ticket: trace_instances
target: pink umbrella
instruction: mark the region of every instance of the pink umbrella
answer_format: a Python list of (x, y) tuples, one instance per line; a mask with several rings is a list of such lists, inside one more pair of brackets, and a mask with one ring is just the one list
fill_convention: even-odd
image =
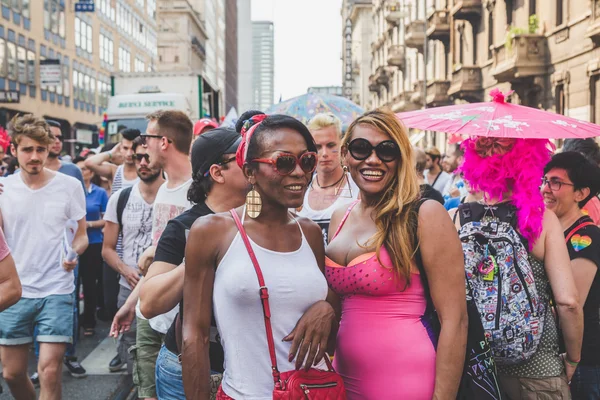
[(396, 114), (406, 127), (470, 136), (479, 136), (517, 138), (543, 138), (550, 139), (573, 138), (587, 138), (600, 136), (600, 125), (587, 122), (546, 111), (505, 102), (505, 96), (497, 88), (489, 92), (493, 99), (492, 102), (464, 104), (434, 108), (401, 113)]

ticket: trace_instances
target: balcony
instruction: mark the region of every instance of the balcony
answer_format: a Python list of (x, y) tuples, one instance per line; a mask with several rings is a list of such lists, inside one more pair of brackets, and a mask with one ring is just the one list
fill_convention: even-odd
[(482, 14), (482, 0), (455, 0), (453, 8), (451, 10), (452, 17), (456, 20), (465, 20), (472, 21), (476, 20), (480, 18)]
[(433, 40), (439, 40), (443, 42), (449, 42), (450, 36), (450, 22), (449, 13), (445, 10), (435, 10), (430, 14), (428, 18), (427, 35), (428, 39)]
[(405, 45), (411, 48), (416, 48), (419, 52), (423, 52), (423, 47), (425, 40), (425, 22), (421, 20), (415, 20), (406, 25), (405, 40)]
[(450, 104), (451, 100), (448, 91), (450, 87), (450, 81), (440, 80), (436, 80), (428, 83), (427, 88), (426, 102), (428, 107), (433, 107), (442, 106)]
[(405, 64), (405, 49), (403, 45), (392, 45), (388, 47), (387, 65), (394, 67), (398, 67), (399, 69), (403, 69)]
[(368, 87), (369, 91), (377, 93), (379, 93), (379, 83), (378, 85), (375, 79), (375, 75), (370, 75), (369, 78), (369, 83)]
[(374, 75), (376, 83), (383, 86), (387, 87), (390, 79), (390, 74), (385, 67), (379, 66), (381, 67), (378, 67)]
[(411, 97), (413, 96), (413, 91), (405, 91), (393, 98), (392, 112), (403, 112), (416, 110), (420, 108), (420, 104), (416, 104), (411, 101)]
[(401, 8), (399, 3), (397, 1), (397, 3), (390, 5), (389, 4), (386, 8), (385, 14), (385, 18), (388, 23), (392, 25), (398, 25), (400, 22), (403, 16), (403, 14), (400, 8)]
[(504, 44), (499, 46), (494, 49), (494, 64), (491, 72), (494, 77), (499, 83), (512, 81), (524, 78), (546, 74), (547, 64), (547, 40), (544, 35), (530, 34), (519, 34), (513, 36), (508, 45)]
[(600, 44), (600, 18), (597, 18), (593, 19), (590, 26), (586, 31), (585, 36), (593, 41), (595, 46), (599, 46)]
[(452, 73), (452, 79), (450, 87), (448, 90), (448, 94), (451, 98), (462, 99), (471, 102), (483, 101), (483, 92), (481, 68), (476, 66), (461, 66)]

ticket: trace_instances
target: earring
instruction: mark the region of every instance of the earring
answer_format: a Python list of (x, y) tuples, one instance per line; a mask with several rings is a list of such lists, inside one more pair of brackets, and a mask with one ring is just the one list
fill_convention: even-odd
[(253, 184), (251, 189), (248, 193), (246, 197), (246, 211), (248, 216), (252, 218), (257, 218), (260, 214), (262, 206), (262, 200), (260, 195), (254, 188)]

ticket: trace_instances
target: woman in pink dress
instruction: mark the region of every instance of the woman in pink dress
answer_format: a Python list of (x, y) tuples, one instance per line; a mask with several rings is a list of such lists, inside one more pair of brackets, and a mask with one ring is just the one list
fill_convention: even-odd
[[(340, 296), (342, 304), (341, 324), (337, 337), (334, 366), (344, 379), (349, 400), (390, 399), (424, 400), (456, 398), (465, 358), (467, 323), (464, 270), (462, 249), (451, 220), (443, 207), (435, 201), (426, 201), (421, 204), (412, 149), (406, 131), (392, 113), (376, 110), (361, 116), (350, 126), (342, 144), (344, 162), (360, 190), (360, 201), (346, 208), (336, 210), (331, 220), (330, 231), (332, 239), (326, 251), (326, 274), (330, 287)], [(437, 312), (442, 327), (438, 337), (426, 316), (427, 299)], [(424, 271), (428, 285), (422, 283), (419, 270)], [(422, 259), (420, 269), (416, 258)]]

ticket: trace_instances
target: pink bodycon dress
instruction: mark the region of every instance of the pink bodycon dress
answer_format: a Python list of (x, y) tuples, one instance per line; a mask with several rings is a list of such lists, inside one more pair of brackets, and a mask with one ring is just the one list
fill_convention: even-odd
[[(346, 266), (341, 266), (326, 257), (326, 277), (330, 287), (339, 295), (342, 301), (342, 315), (334, 359), (334, 368), (343, 377), (349, 400), (385, 400), (390, 399), (423, 400), (432, 398), (434, 388), (436, 351), (431, 331), (422, 317), (426, 307), (426, 298), (418, 272), (412, 274), (410, 286), (403, 290), (405, 281), (398, 278), (391, 266), (391, 260), (387, 251), (383, 247), (380, 252), (381, 265), (377, 260), (375, 253), (366, 253), (353, 260)], [(354, 203), (342, 221), (338, 230), (342, 227)]]

